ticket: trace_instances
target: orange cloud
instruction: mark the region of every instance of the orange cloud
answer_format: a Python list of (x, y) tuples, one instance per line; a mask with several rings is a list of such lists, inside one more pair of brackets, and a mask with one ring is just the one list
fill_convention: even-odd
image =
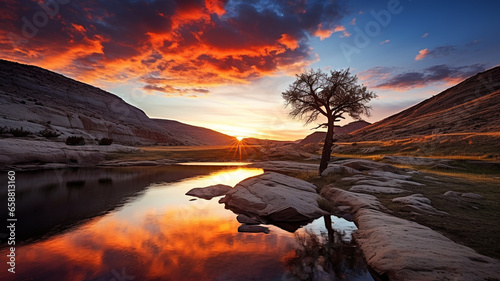
[(333, 30), (332, 30), (328, 28), (323, 28), (322, 24), (319, 24), (317, 30), (312, 34), (315, 36), (320, 38), (320, 40), (323, 40), (330, 37), (333, 33), (340, 32), (341, 32), (344, 34), (339, 37), (349, 37), (351, 34), (348, 32), (347, 32), (345, 27), (341, 25), (339, 25), (335, 26)]
[(430, 52), (427, 48), (425, 49), (420, 50), (416, 57), (415, 58), (416, 61), (421, 60), (427, 57), (430, 53)]
[(335, 31), (328, 29), (324, 29), (322, 28), (322, 24), (319, 24), (317, 30), (312, 34), (315, 36), (320, 38), (320, 40), (323, 40), (330, 37), (333, 33)]
[(297, 40), (291, 36), (287, 34), (282, 34), (281, 38), (277, 41), (287, 47), (288, 49), (293, 50), (297, 49), (299, 46), (299, 44)]

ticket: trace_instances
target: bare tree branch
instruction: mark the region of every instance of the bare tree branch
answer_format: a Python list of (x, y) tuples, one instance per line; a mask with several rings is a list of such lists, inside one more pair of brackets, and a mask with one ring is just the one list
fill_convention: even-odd
[(323, 150), (320, 168), (320, 174), (326, 167), (330, 158), (331, 150), (333, 143), (333, 133), (334, 123), (346, 118), (342, 115), (347, 114), (354, 119), (358, 119), (363, 115), (369, 115), (372, 108), (366, 104), (371, 100), (377, 97), (375, 93), (368, 90), (366, 86), (357, 84), (357, 76), (351, 74), (349, 69), (337, 71), (333, 70), (328, 73), (324, 73), (321, 69), (316, 70), (311, 69), (299, 75), (296, 75), (296, 79), (282, 95), (285, 101), (287, 107), (291, 107), (289, 114), (292, 118), (298, 118), (308, 124), (315, 121), (321, 113), (328, 119), (327, 123), (320, 124), (312, 129), (324, 128), (328, 129)]

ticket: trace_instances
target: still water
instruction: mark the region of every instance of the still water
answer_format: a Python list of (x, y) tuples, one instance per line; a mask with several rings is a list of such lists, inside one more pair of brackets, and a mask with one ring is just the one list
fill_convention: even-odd
[[(16, 204), (16, 274), (7, 271), (6, 256), (9, 252), (5, 242), (6, 230), (0, 230), (0, 254), (2, 262), (0, 280), (91, 280), (95, 281), (130, 280), (373, 280), (358, 250), (348, 237), (355, 228), (353, 224), (332, 216), (334, 231), (325, 229), (325, 218), (321, 218), (295, 232), (291, 233), (271, 225), (269, 234), (238, 233), (238, 224), (235, 214), (218, 203), (219, 197), (211, 200), (195, 199), (184, 194), (192, 188), (208, 186), (221, 183), (233, 186), (242, 180), (263, 173), (260, 168), (208, 166), (125, 167), (121, 168), (67, 169), (17, 173)], [(2, 190), (0, 196), (1, 202), (7, 202), (7, 194)], [(0, 210), (1, 220), (6, 221), (6, 210)]]

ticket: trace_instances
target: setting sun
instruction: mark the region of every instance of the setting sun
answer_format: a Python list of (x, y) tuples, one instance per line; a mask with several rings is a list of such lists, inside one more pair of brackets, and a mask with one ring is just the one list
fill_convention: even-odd
[(239, 136), (237, 136), (236, 139), (241, 142), (245, 137)]

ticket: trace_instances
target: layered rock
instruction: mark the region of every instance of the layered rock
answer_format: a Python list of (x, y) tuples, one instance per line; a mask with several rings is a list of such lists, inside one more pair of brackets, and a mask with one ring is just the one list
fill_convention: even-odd
[[(244, 180), (238, 184), (222, 198), (219, 202), (224, 203), (226, 207), (237, 213), (258, 217), (260, 220), (275, 224), (288, 230), (295, 229), (301, 225), (328, 213), (319, 208), (318, 203), (320, 197), (316, 192), (316, 187), (312, 184), (299, 179), (272, 172), (267, 172), (261, 175)], [(295, 226), (287, 225), (288, 223), (295, 224)]]

